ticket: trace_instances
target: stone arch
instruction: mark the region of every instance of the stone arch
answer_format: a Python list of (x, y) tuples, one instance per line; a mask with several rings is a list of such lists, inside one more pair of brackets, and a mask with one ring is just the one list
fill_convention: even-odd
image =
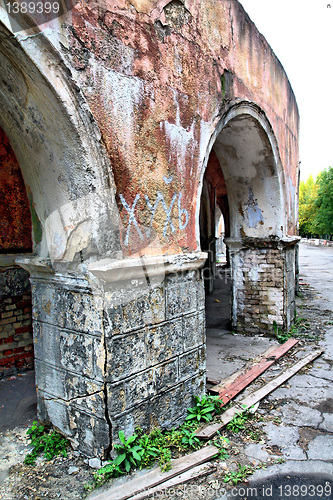
[(32, 219), (33, 255), (16, 257), (15, 262), (29, 272), (32, 292), (33, 326), (38, 413), (39, 420), (50, 422), (72, 441), (74, 447), (89, 456), (104, 456), (110, 445), (110, 431), (105, 406), (104, 366), (105, 360), (103, 302), (100, 291), (88, 269), (89, 264), (118, 254), (120, 248), (119, 237), (118, 212), (115, 201), (115, 187), (109, 159), (104, 147), (99, 129), (81, 92), (73, 82), (71, 75), (60, 55), (43, 33), (18, 39), (4, 23), (0, 21), (0, 125), (8, 138), (21, 170), (29, 199)]
[[(69, 73), (56, 50), (42, 33), (37, 36), (24, 38), (20, 41), (0, 22), (1, 64), (2, 86), (0, 97), (0, 125), (8, 137), (19, 163), (27, 189), (32, 211), (34, 252), (42, 259), (51, 260), (52, 264), (59, 262), (74, 262), (79, 252), (85, 261), (97, 260), (100, 255), (109, 256), (119, 247), (116, 227), (114, 223), (115, 201), (115, 188), (110, 165), (97, 126), (81, 93), (71, 82)], [(85, 235), (89, 231), (88, 241)]]
[[(242, 101), (230, 107), (219, 120), (209, 141), (202, 169), (198, 192), (198, 201), (200, 198), (204, 176), (211, 151), (214, 150), (220, 162), (227, 188), (230, 207), (231, 228), (230, 233), (231, 237), (240, 238), (243, 225), (240, 221), (241, 215), (237, 209), (238, 204), (246, 201), (239, 197), (245, 193), (240, 193), (234, 181), (236, 177), (243, 178), (242, 171), (246, 170), (246, 159), (244, 155), (245, 151), (242, 151), (242, 165), (236, 156), (235, 147), (231, 142), (237, 142), (237, 135), (242, 134), (242, 128), (248, 126), (248, 138), (241, 138), (247, 146), (255, 137), (257, 149), (251, 152), (257, 156), (262, 169), (266, 164), (269, 169), (271, 180), (277, 189), (276, 198), (276, 203), (279, 214), (280, 229), (276, 223), (274, 229), (268, 230), (266, 235), (273, 234), (275, 229), (281, 237), (286, 231), (286, 218), (285, 201), (286, 193), (284, 171), (281, 163), (277, 141), (272, 128), (264, 112), (254, 103)], [(259, 143), (266, 142), (268, 155), (264, 155)], [(197, 223), (197, 241), (200, 242), (199, 227)], [(230, 144), (224, 144), (227, 133)], [(265, 197), (265, 186), (259, 186)], [(200, 204), (197, 204), (197, 221), (200, 208)], [(237, 171), (232, 170), (236, 166)]]
[[(230, 218), (230, 237), (225, 240), (229, 250), (232, 274), (232, 326), (240, 331), (257, 332), (269, 330), (275, 320), (281, 327), (289, 327), (292, 321), (294, 308), (292, 286), (294, 279), (294, 259), (289, 253), (294, 251), (295, 239), (286, 237), (287, 231), (286, 194), (284, 173), (279, 154), (277, 142), (269, 122), (264, 113), (257, 105), (249, 102), (240, 102), (233, 106), (221, 117), (211, 138), (207, 150), (207, 155), (199, 189), (200, 190), (206, 178), (212, 153), (217, 158), (221, 168), (220, 175), (226, 184)], [(211, 182), (218, 184), (216, 180)]]

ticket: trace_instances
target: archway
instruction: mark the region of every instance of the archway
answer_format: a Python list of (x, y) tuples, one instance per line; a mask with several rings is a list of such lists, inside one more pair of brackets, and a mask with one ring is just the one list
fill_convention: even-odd
[(15, 257), (15, 264), (29, 272), (32, 292), (34, 348), (39, 419), (53, 424), (71, 440), (74, 447), (89, 456), (104, 456), (111, 442), (111, 433), (107, 415), (104, 371), (103, 300), (91, 281), (88, 269), (90, 263), (106, 257), (112, 257), (120, 248), (115, 192), (111, 168), (98, 128), (80, 91), (73, 83), (60, 56), (41, 32), (38, 37), (24, 38), (20, 41), (12, 35), (6, 26), (0, 22), (0, 125), (8, 138), (21, 170), (31, 209), (32, 235), (32, 255)]
[(14, 262), (18, 255), (29, 255), (32, 251), (31, 218), (29, 203), (24, 183), (19, 165), (7, 137), (2, 129), (0, 129), (0, 188), (1, 192), (0, 215), (0, 312), (1, 316), (0, 333), (0, 376), (6, 376), (17, 370), (33, 368), (33, 349), (31, 303), (31, 290), (28, 273)]
[[(272, 330), (274, 321), (283, 328), (289, 328), (294, 316), (295, 238), (286, 237), (284, 178), (274, 135), (265, 116), (258, 107), (250, 103), (240, 103), (229, 110), (221, 120), (211, 141), (211, 148), (202, 183), (202, 203), (200, 229), (211, 226), (206, 215), (203, 223), (204, 207), (207, 203), (207, 193), (212, 193), (209, 198), (210, 221), (214, 216), (217, 204), (219, 187), (224, 182), (228, 203), (230, 222), (230, 234), (225, 240), (229, 251), (231, 271), (231, 324), (234, 331), (249, 333), (264, 333)], [(211, 238), (209, 246), (200, 247), (209, 252), (210, 258), (205, 265), (210, 269), (209, 277), (215, 277), (215, 255), (214, 250), (215, 238)], [(208, 286), (208, 291), (212, 292), (212, 282)], [(214, 235), (210, 228), (209, 235)], [(201, 244), (206, 240), (201, 237)]]

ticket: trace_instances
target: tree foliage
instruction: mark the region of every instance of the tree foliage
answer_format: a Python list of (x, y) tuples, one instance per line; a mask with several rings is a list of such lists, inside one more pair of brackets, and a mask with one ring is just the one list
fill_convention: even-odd
[(318, 191), (316, 201), (317, 210), (315, 222), (319, 234), (333, 234), (333, 167), (328, 167), (330, 168), (321, 172), (318, 177), (316, 182), (318, 186)]
[(321, 172), (315, 180), (311, 175), (306, 181), (300, 182), (299, 199), (299, 231), (301, 235), (321, 236), (323, 235), (328, 236), (333, 234), (333, 168), (329, 167)]

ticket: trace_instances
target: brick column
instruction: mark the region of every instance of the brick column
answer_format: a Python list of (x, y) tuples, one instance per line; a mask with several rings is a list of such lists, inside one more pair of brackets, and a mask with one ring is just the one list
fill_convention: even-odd
[(0, 260), (0, 377), (8, 375), (15, 371), (33, 367), (33, 347), (32, 330), (31, 307), (31, 292), (29, 278), (29, 274), (23, 269), (15, 265), (13, 256), (3, 255)]
[(293, 323), (295, 310), (295, 250), (299, 240), (298, 236), (283, 239), (271, 238), (245, 238), (238, 240), (230, 238), (226, 239), (230, 254), (232, 274), (232, 327), (238, 331), (246, 333), (264, 333), (273, 331), (274, 320), (281, 329), (288, 330)]

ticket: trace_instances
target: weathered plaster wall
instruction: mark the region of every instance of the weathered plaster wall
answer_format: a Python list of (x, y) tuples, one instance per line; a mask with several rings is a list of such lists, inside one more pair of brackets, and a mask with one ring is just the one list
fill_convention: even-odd
[(298, 165), (297, 147), (298, 127), (297, 106), (287, 78), (281, 65), (264, 39), (257, 31), (238, 2), (183, 2), (177, 1), (141, 2), (115, 2), (98, 11), (84, 10), (73, 12), (68, 51), (66, 56), (77, 70), (76, 77), (100, 126), (113, 166), (118, 195), (117, 199), (123, 224), (122, 241), (126, 252), (132, 253), (148, 245), (157, 235), (165, 252), (196, 248), (194, 209), (198, 201), (197, 194), (209, 140), (219, 119), (232, 104), (241, 100), (255, 102), (265, 113), (279, 144), (279, 151), (285, 175), (286, 193), (283, 233), (295, 233), (295, 212), (294, 207)]
[[(43, 57), (48, 44), (28, 39), (21, 43), (51, 82), (60, 77), (65, 86), (56, 85), (66, 109), (76, 100), (80, 110), (83, 95), (101, 134), (100, 142), (95, 129), (90, 138), (105, 145), (115, 181), (116, 198), (121, 218), (120, 228), (122, 249), (125, 256), (141, 251), (145, 253), (172, 253), (198, 249), (198, 206), (204, 168), (216, 129), (233, 105), (242, 101), (255, 103), (272, 128), (272, 136), (276, 138), (283, 173), (282, 184), (285, 193), (282, 233), (295, 234), (295, 202), (298, 166), (297, 144), (298, 134), (298, 114), (295, 99), (282, 66), (237, 1), (193, 1), (165, 0), (141, 2), (118, 1), (97, 6), (86, 4), (73, 10), (67, 26), (54, 20), (41, 37), (49, 38), (57, 52), (48, 68)], [(11, 78), (32, 101), (30, 108), (38, 111), (28, 128), (34, 130), (39, 127), (41, 136), (45, 136), (45, 124), (57, 133), (52, 151), (43, 151), (43, 158), (48, 157), (53, 165), (43, 183), (61, 186), (52, 196), (46, 209), (38, 199), (34, 200), (39, 219), (55, 259), (72, 259), (78, 249), (87, 255), (111, 253), (98, 239), (96, 232), (99, 226), (107, 227), (107, 218), (102, 214), (107, 197), (100, 192), (106, 189), (105, 178), (111, 175), (86, 166), (87, 145), (80, 151), (77, 131), (69, 126), (50, 96), (46, 81), (42, 81), (27, 64), (21, 61), (22, 70), (34, 76), (27, 86), (19, 75)], [(25, 171), (26, 184), (36, 196), (41, 190)], [(71, 90), (66, 75), (68, 68), (77, 87)], [(82, 129), (82, 118), (73, 110), (73, 121)], [(70, 166), (79, 164), (82, 170), (66, 173)], [(39, 87), (45, 90), (43, 98), (35, 102)], [(82, 234), (89, 230), (93, 234), (88, 243)], [(11, 107), (8, 117), (12, 116), (14, 102), (9, 101), (5, 108)], [(5, 52), (10, 65), (12, 47)], [(72, 240), (81, 242), (71, 252), (68, 247), (75, 247)], [(64, 205), (66, 215), (56, 212)], [(13, 71), (3, 67), (9, 78)], [(22, 99), (16, 97), (16, 103), (22, 107)], [(94, 218), (89, 218), (88, 211), (95, 211)], [(98, 207), (96, 192), (101, 193)], [(55, 123), (62, 123), (61, 130)], [(74, 229), (79, 233), (75, 238)]]

